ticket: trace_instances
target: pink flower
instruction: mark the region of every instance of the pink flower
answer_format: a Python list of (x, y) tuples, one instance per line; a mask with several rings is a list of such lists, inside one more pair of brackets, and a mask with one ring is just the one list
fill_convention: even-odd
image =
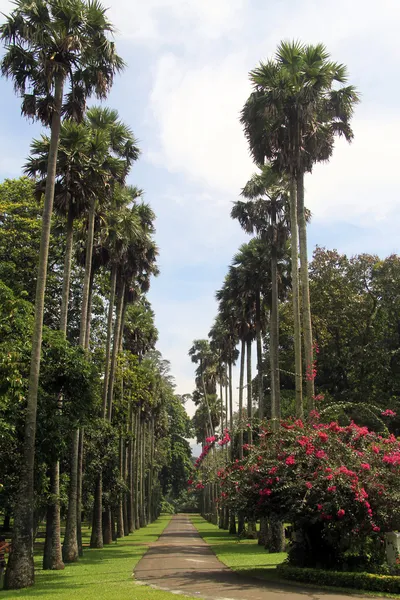
[(305, 484), (308, 489), (312, 489), (313, 486), (311, 482), (307, 481)]
[(374, 532), (378, 532), (380, 531), (380, 527), (375, 525), (374, 527), (373, 525), (373, 530)]
[(315, 454), (316, 458), (320, 459), (325, 458), (327, 457), (326, 453), (322, 450), (318, 450)]
[(339, 519), (343, 518), (345, 514), (345, 510), (343, 509), (339, 509), (337, 513), (337, 515)]
[(289, 456), (286, 460), (286, 465), (294, 465), (295, 463), (296, 462), (294, 457), (293, 456)]
[(397, 413), (389, 409), (387, 409), (381, 413), (382, 416), (391, 417), (395, 417)]
[(332, 493), (336, 491), (337, 487), (336, 489), (336, 486), (331, 486), (327, 488), (328, 493), (329, 492), (333, 492)]
[(362, 469), (366, 470), (370, 470), (370, 464), (366, 463), (362, 463), (361, 466)]
[(324, 442), (328, 440), (328, 434), (324, 432), (318, 432), (318, 436), (320, 439), (320, 440)]
[(323, 509), (323, 505), (321, 504), (317, 504), (317, 509), (320, 511), (324, 510)]
[(380, 451), (379, 447), (378, 447), (374, 445), (373, 445), (371, 449), (372, 449), (372, 451), (376, 454), (378, 454)]

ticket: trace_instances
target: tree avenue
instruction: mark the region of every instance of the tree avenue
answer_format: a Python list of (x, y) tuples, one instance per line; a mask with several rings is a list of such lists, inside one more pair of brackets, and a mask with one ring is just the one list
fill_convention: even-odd
[(0, 30), (5, 49), (1, 64), (2, 74), (13, 81), (16, 93), (22, 98), (22, 114), (40, 121), (47, 131), (34, 141), (21, 178), (0, 183), (1, 344), (0, 431), (1, 448), (0, 503), (6, 535), (12, 533), (4, 587), (10, 590), (34, 585), (34, 542), (45, 523), (43, 569), (60, 570), (83, 554), (82, 526), (92, 526), (91, 547), (99, 548), (155, 520), (164, 505), (171, 507), (181, 500), (190, 469), (190, 422), (169, 370), (169, 365), (155, 349), (158, 335), (151, 306), (145, 295), (158, 272), (153, 210), (142, 199), (142, 191), (126, 183), (132, 166), (141, 153), (131, 128), (120, 120), (118, 112), (105, 106), (86, 108), (90, 97), (105, 100), (124, 63), (116, 51), (112, 25), (101, 3), (78, 0), (18, 0)]
[[(315, 580), (295, 571), (300, 567), (344, 570), (399, 575), (398, 561), (386, 562), (385, 535), (400, 528), (400, 474), (399, 409), (397, 356), (400, 348), (398, 317), (399, 258), (395, 255), (383, 259), (367, 254), (351, 257), (317, 246), (309, 264), (307, 244), (307, 223), (313, 218), (305, 203), (304, 177), (316, 163), (330, 160), (336, 135), (352, 141), (351, 117), (359, 96), (348, 80), (346, 66), (333, 62), (324, 45), (306, 45), (299, 42), (281, 42), (274, 57), (250, 71), (251, 92), (239, 116), (256, 170), (232, 208), (231, 215), (252, 238), (234, 255), (221, 289), (217, 291), (218, 313), (207, 340), (196, 340), (189, 352), (197, 364), (194, 397), (198, 406), (193, 420), (197, 438), (204, 446), (187, 484), (192, 495), (198, 499), (202, 516), (219, 527), (249, 538), (255, 537), (270, 552), (288, 551), (288, 568), (280, 571), (300, 580)], [(238, 378), (233, 378), (232, 365), (239, 364)]]
[[(148, 292), (159, 271), (155, 213), (133, 181), (142, 149), (131, 128), (106, 101), (115, 79), (124, 69), (124, 62), (117, 52), (107, 11), (97, 0), (17, 0), (0, 28), (4, 48), (0, 72), (12, 81), (24, 115), (41, 123), (43, 130), (31, 143), (19, 177), (0, 182), (0, 494), (1, 532), (9, 552), (4, 579), (0, 553), (0, 581), (7, 591), (30, 587), (35, 583), (35, 556), (41, 555), (43, 571), (58, 571), (156, 521), (162, 512), (197, 511), (213, 525), (287, 558), (280, 573), (314, 581), (314, 569), (365, 574), (379, 592), (385, 575), (391, 590), (399, 584), (400, 530), (400, 257), (363, 254), (351, 256), (319, 246), (311, 254), (307, 245), (307, 226), (311, 219), (304, 183), (317, 163), (330, 161), (337, 137), (353, 141), (351, 118), (359, 98), (344, 65), (334, 62), (323, 44), (279, 43), (275, 56), (251, 70), (249, 94), (239, 117), (255, 170), (238, 194), (229, 214), (250, 238), (237, 249), (215, 296), (218, 311), (207, 333), (193, 341), (186, 358), (193, 364), (195, 388), (191, 394), (178, 395), (169, 361), (157, 350), (158, 330)], [(201, 445), (201, 454), (192, 459), (191, 438)], [(184, 406), (190, 398), (195, 408), (190, 419)], [(399, 543), (390, 550), (387, 535)]]

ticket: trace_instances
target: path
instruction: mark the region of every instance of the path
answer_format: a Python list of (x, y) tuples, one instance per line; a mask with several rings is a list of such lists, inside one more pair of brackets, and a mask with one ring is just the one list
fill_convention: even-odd
[(157, 542), (151, 545), (148, 551), (136, 566), (135, 573), (136, 583), (150, 585), (159, 589), (177, 592), (189, 596), (213, 600), (337, 600), (349, 600), (349, 596), (330, 592), (322, 592), (309, 588), (299, 588), (289, 585), (261, 581), (237, 574), (221, 563), (201, 537), (187, 515), (175, 515)]

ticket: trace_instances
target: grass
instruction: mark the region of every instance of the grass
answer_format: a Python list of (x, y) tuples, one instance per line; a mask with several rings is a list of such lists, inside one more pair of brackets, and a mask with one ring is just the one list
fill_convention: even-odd
[[(100, 550), (85, 548), (83, 557), (79, 562), (69, 565), (62, 571), (43, 571), (41, 567), (42, 555), (38, 552), (35, 557), (37, 569), (35, 587), (16, 591), (0, 591), (0, 600), (27, 600), (35, 598), (40, 598), (44, 600), (70, 600), (75, 597), (84, 600), (171, 600), (177, 597), (172, 594), (152, 589), (146, 586), (141, 587), (134, 584), (132, 574), (135, 566), (147, 550), (149, 543), (156, 541), (170, 520), (171, 516), (161, 516), (156, 522)], [(89, 543), (89, 532), (85, 529), (83, 543)]]
[(208, 523), (199, 515), (190, 515), (190, 519), (204, 540), (209, 545), (220, 561), (233, 570), (241, 574), (263, 580), (307, 590), (323, 590), (351, 595), (360, 595), (375, 598), (379, 597), (400, 599), (400, 594), (392, 594), (328, 586), (318, 586), (310, 584), (296, 583), (284, 580), (276, 573), (276, 567), (284, 561), (287, 555), (286, 553), (268, 553), (263, 547), (258, 545), (256, 540), (237, 539), (238, 537), (218, 528), (218, 526)]

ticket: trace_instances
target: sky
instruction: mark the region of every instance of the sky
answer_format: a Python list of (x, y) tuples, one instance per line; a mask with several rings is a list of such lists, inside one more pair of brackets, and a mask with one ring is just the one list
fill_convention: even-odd
[[(215, 290), (221, 286), (230, 260), (241, 244), (248, 240), (237, 223), (230, 219), (230, 208), (254, 170), (238, 118), (239, 113), (250, 91), (248, 72), (261, 60), (270, 58), (281, 40), (298, 39), (306, 43), (324, 42), (335, 61), (348, 65), (350, 83), (358, 88), (362, 100), (355, 113), (353, 124), (355, 137), (351, 146), (339, 140), (329, 164), (319, 165), (306, 180), (306, 204), (313, 216), (309, 231), (310, 255), (316, 244), (351, 254), (366, 252), (383, 256), (399, 252), (400, 207), (398, 187), (400, 124), (399, 100), (400, 92), (400, 47), (398, 40), (400, 25), (400, 1), (394, 0), (273, 0), (108, 0), (110, 18), (117, 28), (116, 45), (128, 66), (117, 80), (107, 102), (133, 130), (140, 143), (143, 154), (132, 170), (129, 182), (145, 189), (145, 198), (157, 213), (156, 238), (160, 250), (159, 265), (162, 274), (153, 281), (149, 296), (156, 314), (156, 324), (159, 330), (159, 349), (171, 363), (179, 394), (193, 392), (194, 367), (187, 354), (193, 340), (206, 337), (216, 313)], [(0, 79), (0, 181), (7, 177), (18, 177), (29, 150), (31, 139), (39, 134), (40, 127), (21, 118), (19, 100), (14, 95), (11, 83)], [(0, 12), (7, 14), (13, 5), (7, 0), (0, 0)]]

